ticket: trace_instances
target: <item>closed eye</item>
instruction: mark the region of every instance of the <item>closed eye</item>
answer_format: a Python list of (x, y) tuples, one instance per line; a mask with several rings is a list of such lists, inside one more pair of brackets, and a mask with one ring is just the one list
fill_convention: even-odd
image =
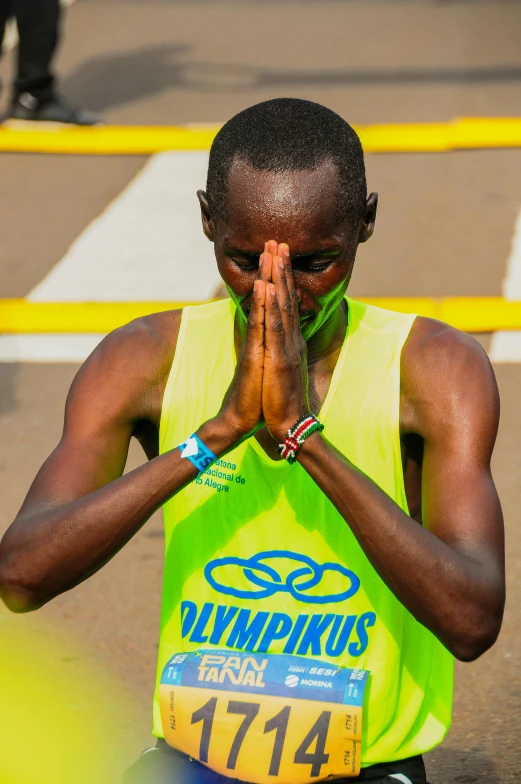
[(231, 256), (231, 260), (243, 271), (250, 271), (257, 270), (259, 266), (259, 254), (254, 256)]
[(315, 254), (292, 257), (292, 265), (294, 269), (298, 269), (302, 271), (317, 272), (324, 270), (331, 265), (336, 258), (340, 255), (340, 252), (330, 253), (326, 255)]
[(326, 260), (315, 260), (311, 261), (307, 264), (307, 268), (312, 271), (317, 271), (325, 269), (332, 263), (331, 258)]

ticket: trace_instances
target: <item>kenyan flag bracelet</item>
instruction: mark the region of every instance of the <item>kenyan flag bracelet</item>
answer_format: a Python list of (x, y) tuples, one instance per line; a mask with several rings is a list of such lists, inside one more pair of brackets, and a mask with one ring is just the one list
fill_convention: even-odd
[(293, 427), (288, 429), (287, 434), (283, 441), (279, 445), (277, 449), (278, 453), (290, 464), (296, 462), (298, 453), (307, 438), (314, 432), (324, 430), (324, 426), (312, 413), (307, 413), (299, 418)]

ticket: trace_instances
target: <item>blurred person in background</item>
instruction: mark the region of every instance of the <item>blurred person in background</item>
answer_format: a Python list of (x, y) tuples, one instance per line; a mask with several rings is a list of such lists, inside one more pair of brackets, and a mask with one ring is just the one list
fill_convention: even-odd
[(17, 69), (10, 105), (2, 120), (10, 119), (34, 121), (45, 121), (83, 125), (94, 125), (100, 122), (99, 118), (89, 112), (73, 108), (67, 104), (57, 91), (55, 78), (50, 67), (59, 41), (60, 0), (0, 0), (0, 43), (4, 42), (7, 23), (13, 16), (16, 20), (19, 39)]

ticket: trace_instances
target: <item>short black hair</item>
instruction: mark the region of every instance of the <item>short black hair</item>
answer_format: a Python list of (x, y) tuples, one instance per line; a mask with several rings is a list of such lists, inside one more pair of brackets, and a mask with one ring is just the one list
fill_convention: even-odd
[(259, 170), (276, 172), (315, 169), (324, 162), (330, 160), (336, 165), (339, 177), (338, 217), (343, 220), (348, 214), (356, 225), (362, 216), (367, 196), (367, 190), (363, 152), (359, 137), (350, 125), (336, 113), (320, 104), (306, 100), (291, 98), (278, 98), (259, 103), (240, 112), (227, 122), (218, 133), (211, 147), (207, 181), (207, 197), (212, 218), (226, 219), (227, 188), (229, 171), (235, 159), (239, 159)]

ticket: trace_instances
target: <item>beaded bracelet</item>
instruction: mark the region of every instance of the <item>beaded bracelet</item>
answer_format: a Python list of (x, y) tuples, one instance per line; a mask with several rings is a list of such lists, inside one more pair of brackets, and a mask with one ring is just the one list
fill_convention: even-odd
[(307, 438), (314, 432), (324, 430), (324, 426), (312, 413), (307, 413), (299, 418), (293, 427), (288, 429), (287, 434), (283, 441), (279, 445), (277, 451), (290, 464), (296, 462), (298, 453)]

